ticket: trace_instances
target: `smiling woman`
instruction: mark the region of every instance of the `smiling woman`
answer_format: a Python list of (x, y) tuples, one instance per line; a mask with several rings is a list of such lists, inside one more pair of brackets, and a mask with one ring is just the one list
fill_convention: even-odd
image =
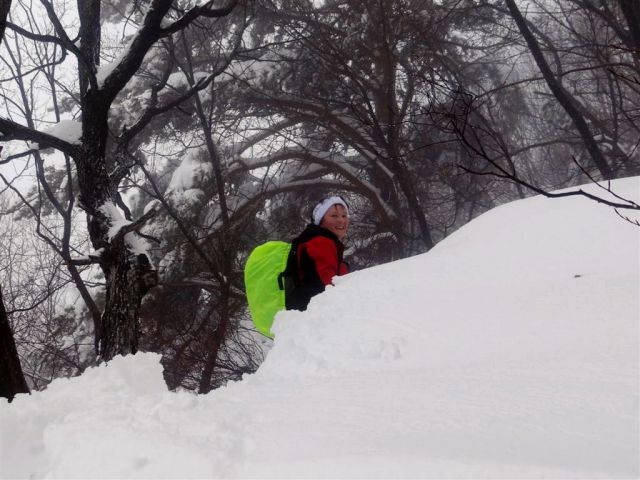
[(342, 242), (348, 230), (349, 224), (349, 211), (347, 203), (340, 196), (334, 196), (323, 199), (314, 207), (312, 214), (312, 222), (292, 243), (292, 256), (296, 263), (297, 276), (293, 290), (287, 296), (287, 309), (305, 310), (311, 298), (324, 290), (327, 285), (331, 284), (333, 277), (343, 275), (349, 272), (349, 268), (343, 259), (344, 246)]
[(327, 229), (338, 237), (338, 239), (342, 241), (347, 232), (349, 224), (349, 216), (346, 207), (339, 203), (335, 203), (330, 206), (324, 215), (323, 215), (319, 225), (323, 228)]

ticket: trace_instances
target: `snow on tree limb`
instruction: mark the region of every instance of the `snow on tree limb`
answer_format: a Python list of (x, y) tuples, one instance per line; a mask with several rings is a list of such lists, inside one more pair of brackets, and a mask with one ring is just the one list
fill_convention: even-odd
[[(66, 139), (59, 136), (61, 132), (65, 133), (63, 137), (71, 138), (66, 134), (70, 132), (61, 127), (59, 130), (54, 129), (54, 134), (47, 133), (29, 128), (12, 121), (0, 117), (0, 142), (4, 142), (14, 140), (21, 140), (38, 144), (40, 148), (52, 147), (72, 156), (77, 152), (78, 147), (74, 144), (78, 141), (71, 142)], [(74, 135), (78, 132), (75, 126), (72, 130)], [(72, 124), (66, 123), (64, 125), (67, 127)]]
[(192, 189), (201, 187), (206, 181), (210, 181), (213, 172), (213, 168), (210, 162), (200, 157), (196, 152), (190, 151), (183, 159), (180, 165), (174, 170), (168, 187), (164, 194), (185, 192)]
[(255, 103), (270, 105), (283, 110), (291, 114), (315, 121), (324, 125), (328, 130), (336, 132), (346, 139), (350, 139), (351, 146), (361, 154), (369, 159), (373, 160), (378, 154), (375, 142), (367, 132), (353, 119), (337, 111), (329, 110), (326, 105), (297, 98), (278, 98), (265, 95), (258, 95), (250, 99)]
[(238, 157), (247, 150), (274, 135), (280, 132), (296, 125), (302, 122), (304, 118), (298, 117), (289, 117), (261, 130), (263, 131), (247, 138), (239, 144), (234, 144), (232, 149)]
[(80, 122), (73, 120), (61, 120), (61, 121), (47, 128), (43, 133), (54, 136), (62, 140), (75, 145), (81, 145), (82, 125)]
[(150, 209), (144, 213), (144, 215), (134, 222), (125, 219), (115, 205), (111, 202), (106, 202), (100, 210), (107, 215), (110, 220), (111, 226), (109, 230), (109, 241), (113, 242), (117, 240), (128, 233), (136, 231), (142, 227), (146, 222), (156, 214), (156, 209)]
[[(240, 171), (247, 171), (267, 167), (276, 163), (292, 160), (298, 161), (306, 165), (314, 164), (322, 166), (347, 180), (352, 189), (369, 198), (372, 202), (376, 210), (387, 223), (393, 221), (397, 216), (389, 204), (382, 199), (379, 189), (360, 176), (352, 164), (363, 160), (359, 157), (348, 157), (334, 152), (314, 151), (308, 148), (291, 147), (266, 156), (239, 160), (234, 164), (235, 168), (230, 169), (229, 173), (230, 177)], [(291, 185), (287, 189), (294, 189), (300, 184), (306, 185), (310, 183), (317, 186), (325, 180), (305, 180), (301, 182), (296, 180), (300, 176), (298, 171), (289, 176), (281, 175), (275, 185)]]
[(154, 209), (150, 209), (136, 221), (132, 222), (126, 219), (114, 203), (109, 201), (104, 203), (100, 210), (108, 219), (110, 226), (108, 233), (108, 242), (115, 243), (124, 238), (124, 240), (129, 250), (135, 255), (143, 254), (150, 258), (147, 252), (149, 248), (148, 242), (135, 233), (158, 212)]
[(222, 17), (231, 13), (237, 4), (237, 0), (233, 0), (226, 6), (219, 9), (211, 9), (211, 2), (192, 8), (179, 19), (167, 27), (162, 28), (162, 23), (173, 4), (172, 0), (154, 0), (149, 7), (142, 22), (142, 25), (130, 41), (129, 48), (124, 51), (119, 62), (112, 66), (111, 70), (103, 79), (102, 88), (112, 100), (138, 70), (145, 56), (153, 44), (158, 40), (183, 29), (199, 17)]
[(113, 240), (123, 227), (124, 227), (133, 223), (125, 218), (117, 207), (113, 202), (106, 202), (99, 209), (107, 218), (110, 226), (108, 232), (108, 242), (112, 242)]

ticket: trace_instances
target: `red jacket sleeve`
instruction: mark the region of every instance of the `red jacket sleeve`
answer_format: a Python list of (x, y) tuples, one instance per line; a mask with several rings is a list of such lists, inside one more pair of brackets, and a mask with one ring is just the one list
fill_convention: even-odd
[(330, 284), (333, 277), (343, 273), (338, 271), (338, 254), (336, 244), (330, 239), (325, 237), (317, 236), (305, 243), (306, 252), (315, 263), (316, 270), (322, 282), (325, 286)]

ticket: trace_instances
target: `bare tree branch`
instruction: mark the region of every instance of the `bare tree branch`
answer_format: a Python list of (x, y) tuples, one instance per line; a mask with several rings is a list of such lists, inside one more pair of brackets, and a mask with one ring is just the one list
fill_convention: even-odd
[(508, 7), (535, 60), (549, 87), (558, 101), (565, 110), (573, 122), (590, 154), (593, 161), (605, 179), (609, 179), (613, 178), (613, 173), (611, 169), (594, 139), (589, 127), (580, 111), (576, 106), (573, 98), (555, 77), (546, 60), (535, 37), (531, 31), (528, 24), (514, 0), (505, 0)]
[(226, 6), (216, 9), (212, 8), (215, 1), (211, 0), (203, 4), (191, 8), (180, 18), (166, 27), (162, 28), (159, 37), (165, 37), (183, 29), (199, 17), (217, 18), (226, 16), (231, 13), (238, 3), (238, 0), (231, 0)]

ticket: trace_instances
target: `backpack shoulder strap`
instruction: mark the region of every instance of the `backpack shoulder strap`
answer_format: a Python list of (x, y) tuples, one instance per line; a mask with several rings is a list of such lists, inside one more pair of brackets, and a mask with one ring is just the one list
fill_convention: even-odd
[(291, 243), (291, 247), (288, 256), (285, 270), (281, 273), (280, 277), (285, 277), (292, 280), (295, 284), (299, 283), (298, 267), (297, 262), (297, 252), (299, 244), (299, 241), (296, 237)]

